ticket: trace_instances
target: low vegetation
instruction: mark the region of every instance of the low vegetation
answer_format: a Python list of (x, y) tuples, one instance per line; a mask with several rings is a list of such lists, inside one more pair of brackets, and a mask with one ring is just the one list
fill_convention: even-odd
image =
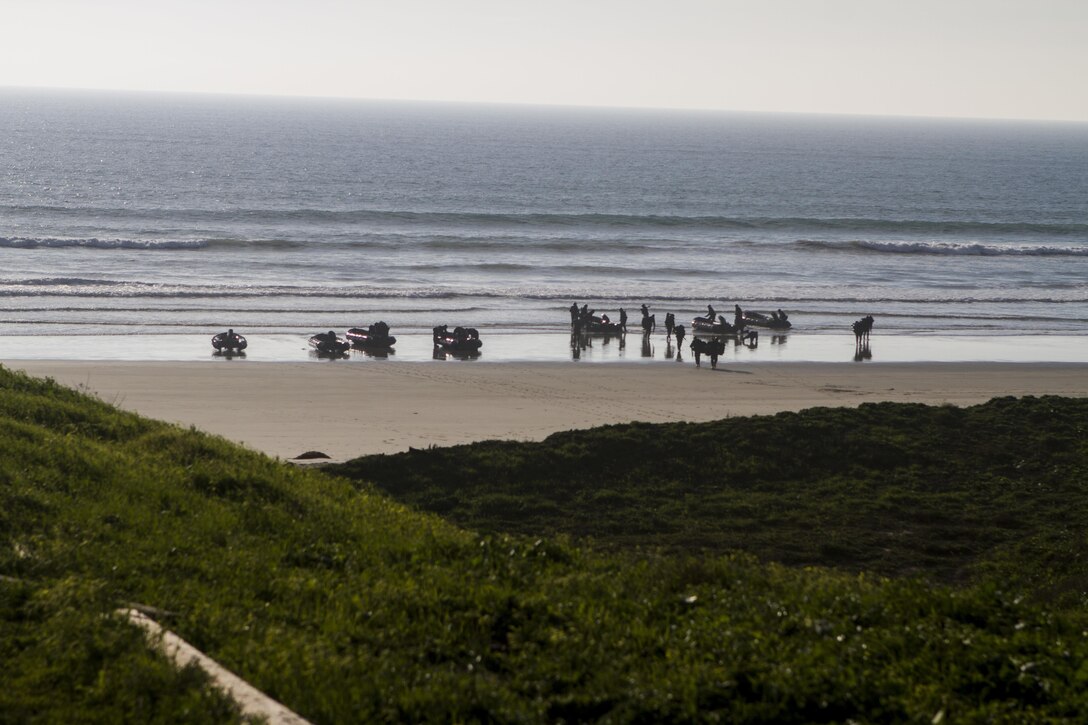
[[(314, 722), (494, 720), (522, 722), (699, 720), (739, 722), (1037, 720), (1083, 721), (1088, 713), (1088, 624), (1080, 612), (1026, 601), (1016, 589), (986, 581), (953, 588), (925, 581), (764, 563), (744, 554), (697, 555), (620, 547), (604, 552), (560, 536), (469, 531), (341, 478), (290, 467), (215, 438), (129, 415), (63, 387), (0, 369), (0, 662), (0, 721), (232, 721), (239, 715), (193, 671), (176, 671), (144, 645), (141, 635), (112, 614), (121, 603), (137, 602), (164, 610), (163, 623), (258, 687)], [(625, 478), (608, 484), (622, 495)]]
[(494, 442), (363, 458), (330, 469), (467, 527), (483, 531), (540, 535), (571, 534), (610, 548), (657, 546), (684, 553), (747, 551), (766, 561), (872, 572), (888, 576), (921, 576), (951, 584), (987, 577), (1011, 583), (1041, 599), (1084, 605), (1088, 580), (1088, 399), (1044, 398), (998, 399), (970, 408), (884, 403), (691, 424), (630, 424), (557, 434), (540, 443)]

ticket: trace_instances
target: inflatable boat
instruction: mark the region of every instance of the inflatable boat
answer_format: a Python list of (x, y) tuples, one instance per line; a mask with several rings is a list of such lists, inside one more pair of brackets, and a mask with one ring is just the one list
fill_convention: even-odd
[(435, 347), (447, 352), (460, 353), (472, 353), (478, 351), (482, 345), (478, 331), (474, 328), (456, 327), (451, 333), (446, 325), (433, 328), (433, 338)]
[(345, 337), (352, 345), (362, 348), (377, 348), (384, 349), (392, 347), (396, 342), (396, 337), (389, 335), (389, 326), (383, 322), (378, 322), (366, 327), (352, 327), (345, 333)]
[(758, 312), (749, 311), (745, 311), (743, 318), (745, 326), (765, 328), (775, 330), (791, 330), (792, 324), (789, 320), (779, 316), (779, 313), (766, 314)]
[(218, 333), (212, 337), (211, 344), (216, 351), (223, 352), (240, 352), (246, 349), (248, 343), (245, 337), (230, 330), (226, 332)]
[(347, 353), (351, 346), (349, 342), (336, 336), (332, 330), (326, 333), (319, 333), (314, 335), (309, 338), (309, 346), (320, 355), (334, 355), (338, 356)]
[(706, 317), (697, 317), (692, 320), (691, 326), (693, 335), (735, 335), (742, 329), (728, 323), (722, 315), (719, 315), (716, 322)]

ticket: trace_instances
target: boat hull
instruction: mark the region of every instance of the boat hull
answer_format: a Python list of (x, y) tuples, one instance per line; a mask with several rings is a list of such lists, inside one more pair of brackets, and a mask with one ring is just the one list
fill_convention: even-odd
[(758, 313), (747, 312), (743, 318), (745, 326), (784, 331), (791, 329), (793, 324), (787, 320), (783, 320), (775, 319), (769, 316)]
[(348, 352), (352, 344), (339, 338), (332, 340), (322, 335), (314, 335), (309, 338), (309, 346), (320, 355), (342, 355)]
[(396, 337), (391, 335), (380, 335), (372, 334), (367, 328), (351, 328), (345, 333), (345, 337), (353, 346), (377, 349), (387, 349), (392, 347), (396, 342)]
[(220, 333), (213, 336), (211, 340), (211, 344), (216, 351), (229, 352), (240, 352), (246, 349), (248, 343), (244, 336), (236, 334), (231, 337), (226, 333)]
[(735, 336), (740, 330), (736, 327), (724, 322), (713, 323), (703, 318), (694, 318), (691, 324), (691, 330), (693, 334), (699, 335)]

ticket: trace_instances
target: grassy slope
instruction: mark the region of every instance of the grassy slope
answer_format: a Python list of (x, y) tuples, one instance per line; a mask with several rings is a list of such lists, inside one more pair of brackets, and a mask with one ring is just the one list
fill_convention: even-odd
[(745, 557), (682, 557), (594, 553), (560, 540), (473, 534), (316, 472), (299, 471), (204, 435), (136, 418), (64, 389), (0, 369), (0, 576), (0, 697), (0, 721), (214, 721), (234, 718), (221, 700), (203, 691), (196, 673), (175, 673), (143, 648), (138, 635), (108, 615), (117, 602), (133, 600), (176, 612), (169, 626), (271, 695), (318, 722), (439, 719), (574, 720), (605, 716), (622, 720), (703, 719), (799, 721), (987, 717), (1015, 722), (1029, 716), (1083, 720), (1088, 713), (1088, 642), (1080, 616), (1037, 608), (992, 585), (951, 591), (914, 580), (895, 581), (765, 565)]
[(543, 535), (561, 533), (592, 537), (598, 545), (627, 546), (654, 544), (681, 550), (747, 551), (766, 559), (796, 565), (822, 565), (894, 576), (916, 573), (954, 584), (982, 574), (998, 577), (1046, 597), (1083, 604), (1088, 577), (1088, 399), (1047, 398), (999, 399), (969, 409), (903, 404), (866, 404), (857, 409), (821, 409), (700, 424), (622, 425), (553, 435), (542, 443), (493, 442), (359, 459), (330, 470), (364, 481), (399, 499), (477, 530)]

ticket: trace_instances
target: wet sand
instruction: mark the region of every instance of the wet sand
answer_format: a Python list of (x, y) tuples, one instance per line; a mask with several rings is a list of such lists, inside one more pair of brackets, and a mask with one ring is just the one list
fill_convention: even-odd
[(850, 406), (881, 401), (968, 405), (1007, 395), (1043, 395), (1088, 396), (1088, 363), (803, 363), (781, 362), (709, 365), (616, 363), (596, 366), (549, 362), (492, 364), (383, 361), (360, 364), (329, 364), (239, 361), (197, 362), (55, 361), (13, 360), (4, 365), (89, 391), (108, 403), (146, 416), (198, 428), (286, 460), (315, 449), (336, 460), (431, 446), (445, 446), (489, 439), (540, 440), (557, 431), (628, 422), (703, 421), (735, 416), (793, 411), (816, 406)]

